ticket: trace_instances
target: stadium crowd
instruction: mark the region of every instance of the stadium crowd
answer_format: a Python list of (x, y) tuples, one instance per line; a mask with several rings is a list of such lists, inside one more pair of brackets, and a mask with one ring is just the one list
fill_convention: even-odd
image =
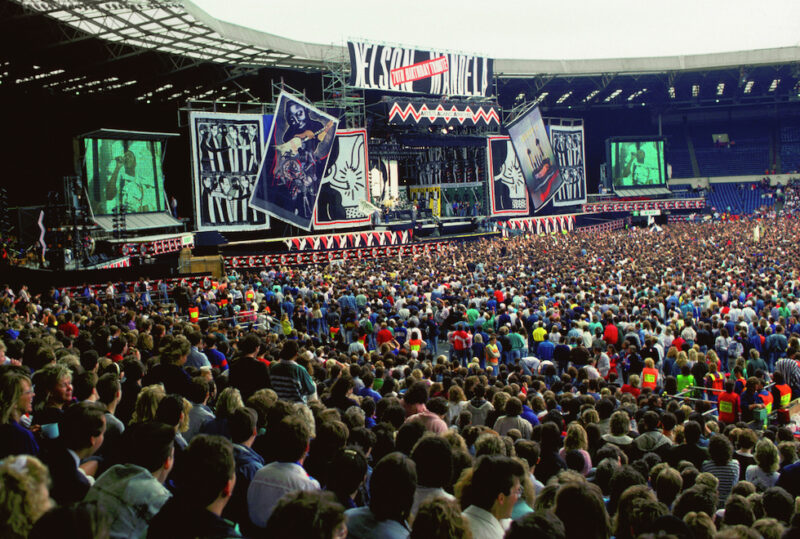
[(642, 229), (494, 239), (450, 245), (426, 255), (228, 274), (224, 279), (168, 289), (142, 281), (131, 286), (108, 285), (102, 293), (2, 289), (0, 297), (0, 537), (236, 537), (473, 538), (800, 537), (800, 463), (791, 406), (800, 395), (800, 219), (763, 220), (758, 242), (752, 236), (753, 221), (670, 224), (660, 232)]

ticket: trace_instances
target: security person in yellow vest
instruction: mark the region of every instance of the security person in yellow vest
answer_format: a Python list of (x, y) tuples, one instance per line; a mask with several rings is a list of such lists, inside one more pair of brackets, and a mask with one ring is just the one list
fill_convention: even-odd
[(658, 384), (658, 370), (654, 368), (654, 362), (652, 358), (646, 358), (645, 361), (645, 366), (642, 371), (642, 388), (649, 388), (654, 391), (655, 391)]
[(771, 390), (773, 399), (774, 407), (787, 409), (791, 401), (792, 392), (791, 391), (791, 387), (785, 383), (784, 377), (782, 373), (776, 371), (773, 375), (773, 380), (774, 384)]

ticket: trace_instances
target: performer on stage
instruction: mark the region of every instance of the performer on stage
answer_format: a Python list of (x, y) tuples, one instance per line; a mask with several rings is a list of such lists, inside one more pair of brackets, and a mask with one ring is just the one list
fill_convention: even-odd
[(136, 177), (136, 155), (130, 150), (126, 150), (123, 154), (114, 158), (113, 163), (114, 169), (106, 185), (106, 197), (110, 205), (109, 209), (113, 212), (117, 208), (124, 208), (126, 212), (131, 213), (147, 212), (153, 210), (148, 203), (148, 197), (155, 188), (153, 184), (146, 184), (143, 178)]

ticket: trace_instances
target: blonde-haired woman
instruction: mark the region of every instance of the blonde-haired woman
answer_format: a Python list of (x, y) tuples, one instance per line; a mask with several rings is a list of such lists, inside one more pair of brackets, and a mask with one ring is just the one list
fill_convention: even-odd
[(672, 375), (677, 377), (681, 373), (684, 366), (689, 366), (689, 360), (687, 354), (683, 351), (679, 351), (677, 354), (674, 365)]
[(37, 399), (40, 405), (35, 405), (34, 411), (33, 424), (46, 425), (60, 422), (65, 407), (72, 402), (73, 395), (72, 378), (72, 373), (68, 367), (62, 364), (49, 364), (34, 374), (34, 378), (36, 382), (36, 387), (41, 399)]
[(447, 414), (445, 420), (449, 426), (450, 425), (454, 424), (458, 418), (460, 414), (465, 408), (468, 402), (462, 388), (454, 383), (448, 390)]
[(779, 463), (778, 449), (773, 442), (766, 438), (761, 440), (756, 444), (755, 453), (755, 459), (757, 464), (748, 466), (745, 474), (746, 480), (754, 484), (758, 490), (762, 492), (775, 485), (779, 477), (778, 469)]
[(36, 457), (22, 455), (8, 457), (0, 461), (0, 537), (11, 539), (26, 538), (37, 520), (52, 507), (52, 502), (49, 494), (50, 476), (48, 470)]
[(226, 387), (220, 394), (217, 400), (215, 410), (216, 418), (207, 422), (201, 427), (200, 432), (204, 434), (212, 434), (219, 435), (230, 438), (229, 424), (229, 420), (237, 409), (245, 407), (239, 389), (231, 387)]
[(575, 450), (580, 452), (584, 458), (584, 468), (580, 471), (584, 476), (588, 476), (592, 468), (591, 456), (588, 452), (588, 437), (586, 431), (582, 425), (576, 421), (572, 421), (567, 428), (566, 436), (564, 440), (564, 447), (560, 450), (559, 454), (561, 458), (566, 460), (566, 456), (567, 452)]
[(159, 384), (154, 384), (145, 387), (141, 390), (137, 398), (131, 421), (132, 424), (149, 422), (156, 419), (158, 407), (162, 399), (166, 396), (166, 392), (163, 386)]
[(30, 378), (25, 374), (22, 368), (11, 368), (0, 376), (0, 459), (8, 455), (21, 454), (37, 455), (39, 451), (39, 446), (32, 432), (20, 423), (22, 416), (31, 413), (34, 394)]

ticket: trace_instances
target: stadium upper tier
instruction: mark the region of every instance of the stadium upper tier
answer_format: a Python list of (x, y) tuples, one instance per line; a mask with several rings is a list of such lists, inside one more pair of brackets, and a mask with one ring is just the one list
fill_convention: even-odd
[[(190, 0), (151, 2), (99, 2), (95, 0), (42, 1), (13, 0), (27, 9), (48, 15), (76, 29), (109, 41), (215, 62), (243, 66), (263, 66), (323, 69), (331, 63), (347, 61), (347, 49), (341, 45), (324, 45), (293, 39), (228, 22), (215, 17)], [(734, 52), (647, 57), (564, 60), (495, 58), (495, 72), (501, 76), (512, 77), (535, 75), (571, 76), (606, 74), (634, 74), (717, 69), (730, 67), (784, 64), (800, 61), (800, 46), (789, 46)]]
[[(199, 6), (199, 1), (0, 0), (6, 11), (3, 45), (15, 53), (0, 65), (0, 81), (4, 90), (17, 89), (24, 92), (36, 87), (45, 93), (78, 96), (111, 95), (146, 103), (200, 101), (265, 103), (272, 99), (265, 81), (281, 79), (294, 88), (319, 88), (318, 73), (350, 68), (343, 40), (332, 46), (312, 43), (317, 34), (310, 32), (306, 42), (277, 33), (268, 33), (221, 20)], [(731, 52), (641, 57), (561, 60), (494, 57), (494, 72), (498, 77), (494, 95), (504, 110), (532, 102), (551, 110), (655, 105), (665, 108), (789, 103), (800, 99), (800, 48), (793, 42), (776, 41), (774, 47)], [(357, 36), (366, 25), (359, 19), (350, 32)], [(475, 40), (476, 50), (491, 42), (491, 37)], [(410, 37), (402, 46), (425, 48)]]

